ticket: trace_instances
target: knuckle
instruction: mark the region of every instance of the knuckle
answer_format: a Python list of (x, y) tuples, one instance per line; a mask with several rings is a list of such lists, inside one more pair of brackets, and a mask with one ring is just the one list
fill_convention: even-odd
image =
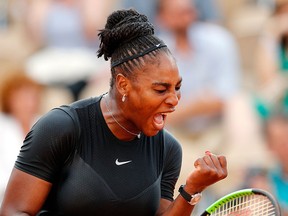
[(229, 174), (225, 171), (222, 171), (220, 177), (220, 179), (225, 179), (228, 175)]

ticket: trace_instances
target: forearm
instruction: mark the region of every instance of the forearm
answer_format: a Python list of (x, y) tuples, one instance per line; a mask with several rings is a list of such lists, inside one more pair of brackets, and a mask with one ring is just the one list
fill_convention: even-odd
[[(7, 214), (7, 216), (32, 216), (32, 215), (22, 212), (17, 212), (19, 213), (11, 214)], [(1, 214), (1, 216), (2, 216), (2, 215)], [(4, 215), (3, 214), (3, 216), (4, 216)]]
[(195, 206), (199, 200), (195, 199), (191, 199), (190, 202), (195, 204), (191, 205), (182, 195), (183, 192), (185, 192), (189, 194), (190, 195), (199, 193), (203, 191), (206, 187), (207, 186), (203, 186), (192, 183), (194, 182), (187, 181), (186, 184), (183, 189), (184, 191), (180, 192), (176, 199), (172, 202), (170, 202), (162, 200), (160, 205), (160, 209), (162, 209), (162, 212), (159, 212), (161, 213), (156, 215), (167, 216), (175, 216), (177, 215), (190, 216)]
[(7, 210), (3, 211), (0, 209), (0, 216), (32, 216), (32, 215), (25, 212), (16, 211), (12, 210), (8, 210), (7, 212)]
[[(190, 202), (186, 201), (190, 198), (190, 196), (201, 192), (214, 183), (227, 177), (227, 162), (225, 156), (219, 156), (215, 155), (208, 151), (206, 151), (204, 157), (197, 159), (194, 163), (195, 170), (189, 175), (186, 181), (186, 185), (182, 188), (180, 192), (181, 194), (172, 202), (161, 200), (159, 210), (157, 216), (176, 216), (180, 215), (183, 216), (190, 216), (194, 208), (194, 205), (190, 205), (190, 203), (197, 203), (201, 197), (201, 196), (196, 199), (191, 197)], [(187, 198), (185, 200), (182, 195)]]
[(158, 213), (157, 216), (179, 216), (177, 215), (186, 216), (190, 216), (194, 208), (195, 207), (191, 205), (180, 195), (178, 195), (178, 196), (169, 206), (165, 211), (161, 212)]

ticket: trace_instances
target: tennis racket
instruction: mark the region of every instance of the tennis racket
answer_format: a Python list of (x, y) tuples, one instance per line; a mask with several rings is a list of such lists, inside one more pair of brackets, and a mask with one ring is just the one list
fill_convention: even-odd
[(269, 193), (265, 191), (260, 189), (256, 189), (252, 188), (253, 189), (244, 189), (233, 192), (221, 198), (208, 207), (205, 211), (201, 216), (207, 216), (211, 215), (216, 216), (246, 216), (281, 216), (280, 208), (278, 203), (274, 197)]

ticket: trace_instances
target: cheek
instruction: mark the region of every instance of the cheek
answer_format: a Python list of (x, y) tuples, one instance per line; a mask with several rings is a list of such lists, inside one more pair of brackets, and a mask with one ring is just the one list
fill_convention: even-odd
[(148, 113), (151, 109), (155, 108), (155, 98), (148, 90), (136, 89), (136, 93), (132, 95), (131, 101), (129, 101), (129, 104), (132, 110), (131, 110), (132, 112), (141, 113)]
[(139, 115), (137, 116), (144, 118), (142, 117), (148, 118), (151, 114), (155, 108), (156, 107), (154, 107), (150, 104), (145, 103), (141, 103), (140, 106), (137, 107), (134, 111), (136, 115)]
[(154, 100), (153, 100), (150, 98), (140, 98), (138, 103), (133, 106), (131, 112), (135, 115), (136, 115), (137, 120), (139, 117), (141, 120), (142, 121), (148, 121), (151, 117), (155, 113), (159, 106), (159, 103)]

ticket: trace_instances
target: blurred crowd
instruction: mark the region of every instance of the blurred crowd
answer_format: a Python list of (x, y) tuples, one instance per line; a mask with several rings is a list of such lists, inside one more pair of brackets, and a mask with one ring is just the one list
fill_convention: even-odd
[(108, 90), (110, 73), (109, 63), (97, 58), (98, 42), (98, 32), (102, 28), (108, 14), (117, 9), (134, 8), (140, 12), (146, 14), (155, 27), (155, 32), (169, 47), (176, 59), (183, 82), (181, 90), (182, 97), (176, 111), (167, 119), (167, 129), (172, 131), (182, 144), (183, 150), (183, 162), (182, 169), (176, 189), (185, 181), (184, 177), (193, 169), (193, 162), (206, 150), (227, 156), (229, 171), (228, 178), (205, 191), (204, 198), (197, 207), (195, 215), (221, 196), (238, 189), (253, 187), (267, 190), (276, 197), (280, 204), (284, 216), (288, 214), (288, 139), (288, 0), (235, 0), (231, 1), (217, 0), (127, 0), (0, 0), (0, 156), (0, 203), (12, 168), (23, 139), (37, 118), (54, 107), (83, 98), (96, 96)]

